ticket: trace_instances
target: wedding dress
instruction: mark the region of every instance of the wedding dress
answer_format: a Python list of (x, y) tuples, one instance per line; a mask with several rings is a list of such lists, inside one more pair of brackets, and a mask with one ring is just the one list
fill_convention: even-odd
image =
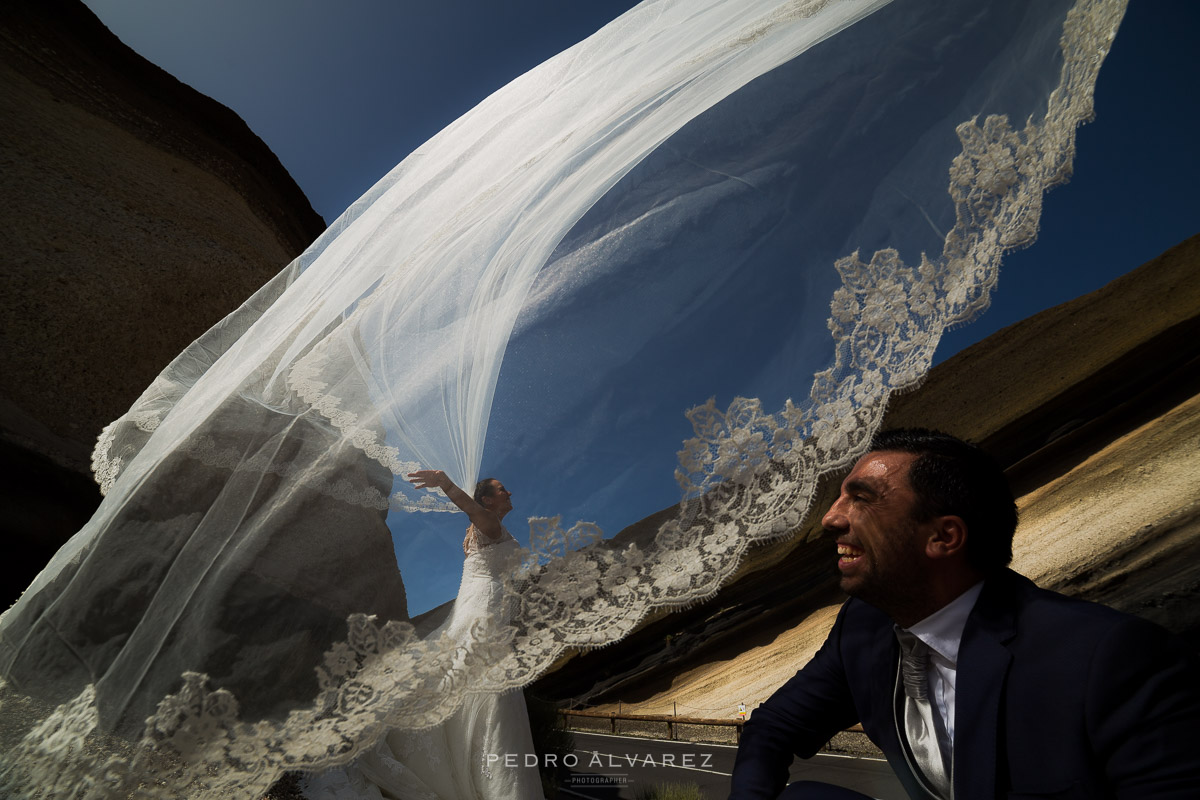
[[(498, 694), (489, 692), (468, 694), (461, 707), (444, 722), (427, 730), (391, 730), (353, 765), (308, 778), (301, 786), (310, 800), (456, 800), (474, 797), (483, 800), (531, 800), (543, 796), (523, 693), (516, 690)], [(503, 576), (520, 566), (519, 544), (503, 526), (500, 539), (492, 543), (472, 526), (467, 530), (465, 558), (460, 589), (450, 615), (432, 634), (458, 641), (466, 639), (477, 624), (502, 627), (512, 612), (503, 589)]]
[[(880, 423), (890, 395), (920, 383), (943, 331), (985, 311), (1004, 253), (1035, 241), (1044, 192), (1070, 177), (1076, 128), (1092, 118), (1092, 89), (1124, 10), (1124, 0), (650, 0), (503, 88), (403, 160), (276, 278), (181, 354), (99, 439), (92, 464), (105, 500), (0, 620), (0, 796), (94, 798), (255, 797), (286, 772), (318, 772), (357, 761), (400, 729), (431, 730), (473, 701), (527, 685), (567, 652), (616, 642), (650, 613), (711, 599), (754, 546), (801, 533), (820, 477), (855, 461)], [(436, 463), (461, 487), (475, 484), (486, 445), (504, 457), (488, 469), (557, 493), (570, 515), (533, 519), (523, 561), (493, 587), (513, 614), (430, 636), (410, 621), (395, 553), (423, 511), (452, 510), (395, 478)], [(644, 535), (602, 540), (599, 515), (610, 532), (680, 498)]]

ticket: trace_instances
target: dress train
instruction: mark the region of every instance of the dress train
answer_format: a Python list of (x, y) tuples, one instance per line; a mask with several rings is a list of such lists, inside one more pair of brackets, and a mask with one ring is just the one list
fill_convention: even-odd
[[(309, 800), (532, 800), (543, 797), (524, 697), (519, 690), (496, 694), (468, 694), (460, 708), (443, 723), (426, 730), (392, 730), (374, 747), (349, 766), (307, 778), (301, 786)], [(451, 615), (439, 630), (441, 635), (463, 637), (480, 618), (490, 624), (502, 624), (509, 618), (503, 606), (502, 576), (515, 565), (519, 545), (506, 529), (498, 542), (491, 544), (469, 529), (460, 590)]]

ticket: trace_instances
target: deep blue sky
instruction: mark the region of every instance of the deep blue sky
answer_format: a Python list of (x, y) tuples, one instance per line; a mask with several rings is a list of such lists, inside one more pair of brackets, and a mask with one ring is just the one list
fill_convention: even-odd
[(580, 40), (637, 3), (626, 0), (436, 0), (169, 0), (85, 0), (85, 4), (125, 43), (184, 82), (235, 110), (269, 146), (329, 223), (412, 150), (509, 81)]
[[(84, 0), (110, 29), (146, 58), (236, 111), (279, 157), (321, 215), (329, 222), (418, 145), (511, 79), (586, 36), (633, 4), (622, 0), (443, 0), (433, 3), (386, 0)], [(992, 309), (980, 321), (946, 335), (937, 357), (944, 358), (1005, 325), (1096, 288), (1200, 230), (1200, 157), (1196, 146), (1198, 123), (1195, 99), (1200, 70), (1191, 39), (1200, 27), (1200, 4), (1191, 0), (1134, 0), (1095, 90), (1097, 122), (1080, 129), (1074, 180), (1047, 195), (1038, 243), (1006, 259)], [(442, 538), (442, 553), (399, 547), (402, 562), (445, 559), (446, 568), (424, 583), (402, 563), (415, 612), (452, 597), (457, 584), (457, 540), (463, 526), (456, 521)], [(518, 496), (516, 516), (526, 513)]]

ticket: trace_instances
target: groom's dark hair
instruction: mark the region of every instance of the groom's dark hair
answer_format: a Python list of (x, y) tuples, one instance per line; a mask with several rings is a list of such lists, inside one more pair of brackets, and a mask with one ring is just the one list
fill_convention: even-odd
[(477, 483), (473, 495), (473, 499), (481, 505), (484, 497), (492, 496), (495, 492), (494, 482), (497, 480), (489, 477), (481, 480)]
[(1011, 490), (1002, 469), (990, 456), (978, 447), (939, 431), (917, 428), (880, 431), (872, 440), (870, 451), (896, 451), (917, 455), (908, 472), (909, 483), (917, 497), (916, 517), (920, 522), (942, 515), (954, 515), (963, 519), (967, 527), (967, 557), (970, 564), (986, 576), (1007, 566), (1012, 561), (1012, 541), (1017, 522), (1017, 510)]

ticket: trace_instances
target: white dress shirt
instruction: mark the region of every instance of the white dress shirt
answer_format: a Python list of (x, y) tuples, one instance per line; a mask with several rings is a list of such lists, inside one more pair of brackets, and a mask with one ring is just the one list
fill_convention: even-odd
[(983, 582), (979, 582), (941, 609), (907, 629), (931, 649), (927, 672), (929, 696), (943, 723), (942, 728), (938, 732), (939, 739), (947, 754), (953, 755), (955, 720), (955, 689), (958, 652), (967, 619), (983, 587)]

